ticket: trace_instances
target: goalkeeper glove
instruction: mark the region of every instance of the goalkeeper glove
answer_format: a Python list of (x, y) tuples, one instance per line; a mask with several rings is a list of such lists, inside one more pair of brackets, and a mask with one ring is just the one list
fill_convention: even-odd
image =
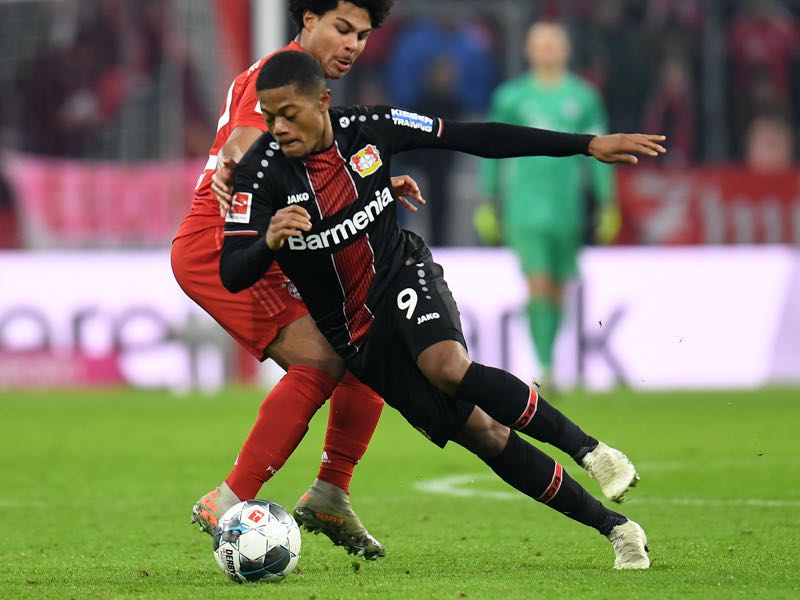
[(602, 205), (599, 214), (595, 228), (595, 236), (598, 243), (604, 245), (612, 244), (620, 232), (621, 226), (621, 214), (618, 205), (612, 201), (608, 201)]
[(500, 224), (496, 208), (494, 204), (490, 202), (482, 202), (475, 210), (473, 217), (473, 224), (476, 231), (483, 244), (489, 246), (496, 246), (501, 244), (502, 240), (502, 236)]

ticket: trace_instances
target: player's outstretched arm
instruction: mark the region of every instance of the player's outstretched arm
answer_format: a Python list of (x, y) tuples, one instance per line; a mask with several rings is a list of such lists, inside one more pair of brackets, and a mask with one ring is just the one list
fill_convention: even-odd
[(620, 134), (597, 136), (577, 133), (568, 133), (494, 122), (460, 122), (417, 114), (389, 106), (370, 107), (376, 127), (382, 130), (390, 147), (393, 152), (402, 152), (419, 148), (432, 148), (458, 151), (486, 158), (507, 158), (529, 156), (563, 157), (584, 154), (605, 162), (619, 162), (636, 164), (636, 154), (657, 156), (667, 151), (659, 142), (665, 141), (664, 136), (643, 134)]
[(590, 155), (603, 163), (617, 163), (638, 164), (637, 154), (656, 157), (667, 151), (660, 143), (666, 139), (664, 135), (638, 134), (613, 134), (596, 136), (590, 141), (588, 150)]

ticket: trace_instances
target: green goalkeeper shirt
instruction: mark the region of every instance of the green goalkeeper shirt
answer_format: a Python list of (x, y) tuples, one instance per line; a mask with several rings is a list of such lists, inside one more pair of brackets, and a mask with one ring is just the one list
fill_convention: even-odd
[[(582, 229), (584, 208), (583, 197), (585, 177), (590, 175), (593, 193), (600, 202), (609, 201), (613, 196), (613, 171), (610, 166), (583, 155), (565, 158), (531, 157), (498, 160), (484, 159), (481, 165), (481, 185), (484, 195), (502, 200), (502, 220), (506, 232), (515, 229), (546, 229), (555, 233), (576, 234)], [(500, 85), (493, 95), (489, 118), (493, 121), (567, 132), (601, 134), (606, 131), (606, 119), (600, 97), (590, 86), (577, 76), (570, 74), (554, 85), (544, 85), (533, 75), (527, 74)]]

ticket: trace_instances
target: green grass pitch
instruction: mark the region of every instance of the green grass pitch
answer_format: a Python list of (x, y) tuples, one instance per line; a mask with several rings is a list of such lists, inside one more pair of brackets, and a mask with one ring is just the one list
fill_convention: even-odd
[[(438, 451), (387, 407), (371, 447), (353, 479), (352, 503), (368, 527), (387, 546), (388, 557), (372, 563), (350, 557), (323, 537), (304, 534), (300, 569), (280, 584), (235, 585), (219, 572), (211, 554), (210, 538), (188, 524), (192, 501), (223, 479), (253, 420), (262, 394), (255, 390), (234, 389), (217, 396), (173, 397), (167, 393), (123, 391), (0, 393), (0, 509), (3, 542), (0, 546), (0, 598), (107, 598), (111, 597), (343, 599), (368, 598), (685, 598), (800, 598), (800, 391), (770, 390), (757, 392), (570, 395), (558, 405), (589, 432), (626, 451), (638, 466), (642, 479), (621, 510), (642, 524), (648, 533), (653, 564), (650, 572), (614, 572), (611, 545), (598, 534), (524, 497), (489, 477), (482, 463), (455, 445)], [(316, 474), (326, 416), (323, 408), (296, 454), (260, 494), (289, 508)], [(597, 495), (597, 486), (567, 458), (556, 453), (571, 473)]]

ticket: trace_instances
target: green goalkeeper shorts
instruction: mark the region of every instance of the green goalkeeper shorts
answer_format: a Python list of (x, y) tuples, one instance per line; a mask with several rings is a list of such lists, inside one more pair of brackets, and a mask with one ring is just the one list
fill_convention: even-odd
[(517, 255), (520, 261), (522, 269), (526, 276), (537, 274), (545, 274), (557, 281), (563, 281), (576, 277), (578, 273), (578, 256), (581, 246), (578, 234), (557, 232), (542, 230), (527, 229), (507, 232), (509, 245)]

